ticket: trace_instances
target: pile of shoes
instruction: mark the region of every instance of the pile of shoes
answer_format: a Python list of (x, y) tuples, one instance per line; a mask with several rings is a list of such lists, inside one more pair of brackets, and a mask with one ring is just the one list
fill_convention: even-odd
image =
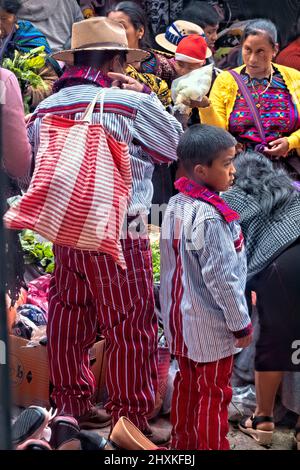
[[(31, 406), (22, 412), (13, 424), (12, 429), (12, 439), (15, 450), (154, 450), (159, 450), (163, 448), (156, 445), (149, 439), (126, 417), (121, 417), (113, 428), (108, 439), (106, 439), (94, 431), (88, 430), (81, 430), (77, 420), (73, 417), (69, 416), (55, 416), (52, 410), (48, 411), (44, 408), (37, 406)], [(149, 438), (151, 435), (151, 428), (149, 428)]]

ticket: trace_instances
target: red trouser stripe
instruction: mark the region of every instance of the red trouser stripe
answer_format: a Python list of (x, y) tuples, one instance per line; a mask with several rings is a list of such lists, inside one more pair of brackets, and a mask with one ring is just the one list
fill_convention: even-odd
[(227, 439), (228, 427), (228, 409), (232, 396), (232, 390), (230, 384), (230, 379), (232, 371), (233, 356), (228, 357), (214, 362), (202, 364), (193, 361), (185, 357), (177, 356), (179, 368), (175, 378), (171, 412), (172, 436), (171, 448), (181, 450), (229, 450), (229, 443)]
[(157, 320), (154, 309), (151, 253), (148, 240), (144, 239), (133, 240), (127, 239), (122, 241), (124, 254), (128, 269), (123, 271), (108, 255), (91, 253), (55, 246), (56, 270), (51, 282), (49, 308), (48, 335), (48, 349), (50, 368), (50, 377), (54, 387), (52, 397), (59, 411), (76, 416), (84, 414), (91, 406), (91, 398), (95, 390), (95, 380), (89, 368), (89, 350), (95, 340), (98, 322), (100, 330), (106, 339), (107, 349), (107, 375), (106, 380), (109, 398), (106, 408), (112, 412), (113, 424), (123, 415), (127, 417), (142, 430), (147, 426), (146, 415), (153, 410), (157, 386)]

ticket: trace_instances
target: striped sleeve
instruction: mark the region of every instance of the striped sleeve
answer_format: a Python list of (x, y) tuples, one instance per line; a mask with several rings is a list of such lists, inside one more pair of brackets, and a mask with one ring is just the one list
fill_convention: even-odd
[(222, 311), (228, 328), (233, 332), (242, 330), (249, 326), (251, 322), (248, 313), (247, 305), (244, 293), (244, 286), (239, 278), (239, 257), (234, 247), (234, 243), (230, 229), (227, 223), (220, 219), (207, 219), (202, 223), (206, 224), (204, 228), (199, 225), (197, 230), (199, 230), (204, 239), (203, 249), (198, 251), (199, 260), (202, 267), (202, 273), (204, 282), (219, 307)]
[(177, 160), (177, 156), (176, 151), (180, 136), (183, 132), (181, 124), (170, 114), (164, 108), (154, 93), (149, 94), (151, 95), (142, 94), (136, 118), (134, 124), (134, 132), (133, 137), (139, 144), (144, 152), (151, 157), (154, 163), (166, 163)]

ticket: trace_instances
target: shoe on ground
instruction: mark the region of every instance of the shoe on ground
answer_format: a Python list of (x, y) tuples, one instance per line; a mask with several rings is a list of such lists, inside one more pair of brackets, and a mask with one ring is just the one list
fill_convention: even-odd
[[(62, 445), (64, 449), (68, 448), (72, 449), (72, 442), (77, 439), (77, 436), (80, 431), (79, 425), (77, 421), (74, 417), (70, 416), (56, 416), (52, 421), (50, 425), (51, 431), (51, 438), (49, 443), (53, 450), (54, 449), (60, 450)], [(71, 445), (66, 445), (69, 443)]]
[[(261, 445), (264, 446), (270, 446), (272, 442), (273, 430), (268, 430), (268, 431), (257, 428), (257, 425), (264, 423), (274, 423), (274, 418), (269, 416), (257, 416), (253, 415), (249, 417), (243, 417), (239, 424), (239, 428), (243, 433), (248, 435), (251, 437)], [(251, 423), (251, 426), (247, 425), (247, 421)]]
[(81, 416), (77, 417), (77, 419), (80, 429), (100, 429), (108, 426), (111, 422), (111, 415), (103, 409), (96, 407), (92, 407), (87, 413)]
[(143, 434), (154, 444), (159, 447), (166, 447), (169, 445), (171, 438), (171, 432), (167, 430), (158, 429), (154, 429), (152, 426), (148, 426), (147, 429), (143, 430)]
[(40, 439), (30, 439), (17, 446), (16, 450), (27, 450), (31, 451), (42, 450), (52, 450), (52, 449), (49, 444), (45, 441)]
[(159, 439), (158, 435), (154, 435), (152, 428), (147, 428), (148, 435), (151, 435), (151, 440), (142, 432), (127, 418), (123, 416), (118, 421), (112, 430), (109, 438), (109, 442), (111, 443), (112, 447), (116, 447), (117, 449), (130, 450), (158, 450), (157, 445), (153, 443), (152, 437), (159, 441), (166, 439)]
[(39, 439), (44, 438), (49, 441), (51, 435), (51, 431), (48, 427), (49, 422), (54, 418), (55, 414), (52, 414), (52, 409), (48, 412), (46, 408), (41, 407), (37, 406), (30, 406), (23, 411), (18, 417), (12, 426), (12, 442), (15, 447), (30, 439)]

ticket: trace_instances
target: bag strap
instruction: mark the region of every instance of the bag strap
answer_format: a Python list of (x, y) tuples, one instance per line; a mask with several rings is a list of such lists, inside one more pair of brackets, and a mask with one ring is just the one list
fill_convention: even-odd
[(266, 138), (264, 130), (262, 124), (261, 119), (259, 114), (252, 96), (249, 90), (243, 80), (241, 76), (237, 72), (233, 70), (231, 70), (227, 71), (231, 74), (237, 83), (240, 91), (242, 94), (252, 114), (254, 121), (256, 127), (260, 135), (261, 141), (262, 139), (262, 144), (266, 144)]
[(97, 102), (100, 97), (100, 124), (103, 125), (103, 121), (104, 101), (104, 96), (106, 91), (107, 90), (103, 89), (101, 91), (97, 93), (91, 102), (88, 106), (81, 120), (84, 121), (88, 122), (90, 125), (92, 121), (92, 116)]

